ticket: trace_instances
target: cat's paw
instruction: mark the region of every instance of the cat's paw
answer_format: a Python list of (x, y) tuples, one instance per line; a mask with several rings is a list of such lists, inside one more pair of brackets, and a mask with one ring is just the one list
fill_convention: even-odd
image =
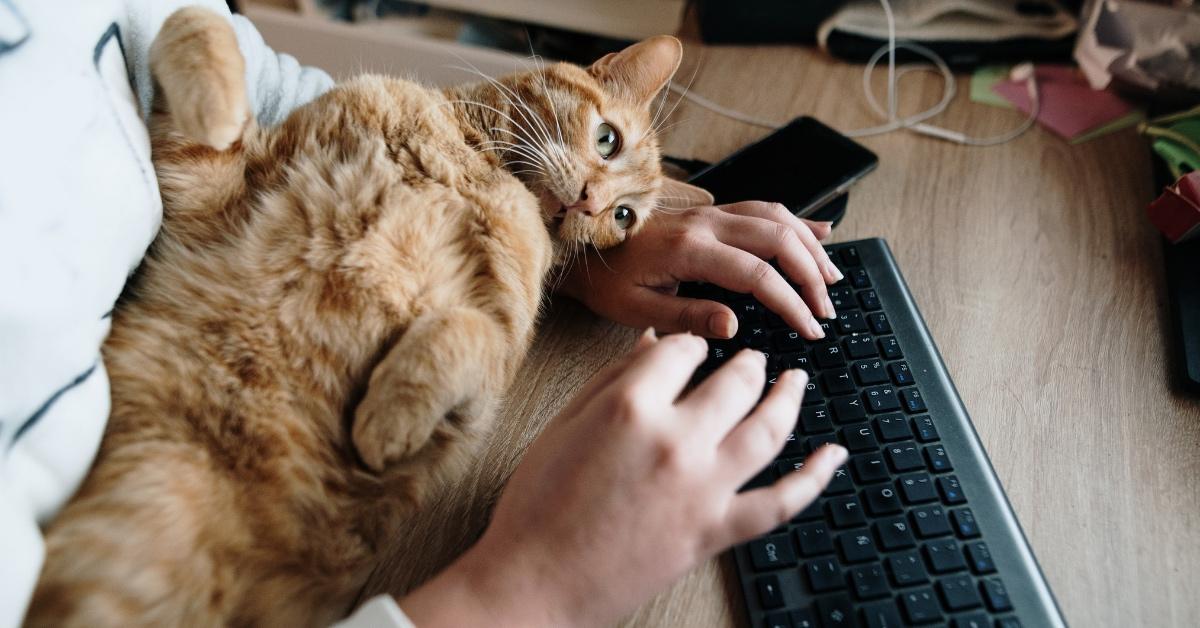
[(197, 7), (186, 7), (175, 12), (166, 21), (153, 43), (150, 53), (151, 68), (176, 129), (193, 140), (223, 151), (240, 138), (251, 118), (245, 84), (245, 66), (234, 31), (226, 19), (209, 10)]
[[(385, 399), (383, 404), (361, 404), (357, 410), (352, 435), (354, 446), (364, 464), (374, 472), (380, 473), (396, 463), (411, 457), (428, 443), (436, 424), (427, 417), (410, 416), (398, 406), (390, 406)], [(404, 402), (395, 398), (392, 402)]]

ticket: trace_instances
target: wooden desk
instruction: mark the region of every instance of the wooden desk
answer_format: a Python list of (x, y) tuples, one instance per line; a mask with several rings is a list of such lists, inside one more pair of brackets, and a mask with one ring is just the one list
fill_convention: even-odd
[[(1016, 141), (993, 149), (964, 147), (902, 132), (864, 140), (881, 158), (880, 168), (852, 191), (847, 218), (834, 235), (839, 241), (880, 235), (888, 240), (1069, 623), (1078, 626), (1194, 626), (1200, 611), (1200, 403), (1168, 389), (1167, 307), (1158, 238), (1141, 213), (1152, 193), (1147, 148), (1128, 130), (1074, 148), (1038, 127)], [(397, 541), (390, 567), (373, 578), (368, 592), (403, 593), (445, 564), (483, 530), (489, 505), (529, 441), (592, 373), (631, 345), (636, 332), (597, 319), (573, 303), (557, 302), (500, 417), (499, 428), (473, 475), (430, 507), (418, 528)], [(818, 52), (793, 47), (709, 48), (689, 43), (682, 78), (700, 64), (692, 89), (727, 106), (777, 121), (808, 113), (841, 130), (877, 124), (861, 93), (861, 66), (832, 62)], [(743, 626), (742, 603), (730, 565), (714, 559), (628, 618), (627, 626)], [(765, 133), (684, 103), (676, 111), (665, 149), (673, 155), (716, 160)], [(1022, 121), (1020, 114), (969, 102), (964, 79), (955, 102), (935, 123), (979, 136), (1001, 133)], [(942, 93), (938, 77), (919, 75), (904, 79), (902, 112), (933, 104)]]

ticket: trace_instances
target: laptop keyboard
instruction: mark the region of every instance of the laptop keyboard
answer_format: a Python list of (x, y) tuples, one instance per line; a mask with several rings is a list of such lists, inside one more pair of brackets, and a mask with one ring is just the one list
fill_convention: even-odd
[(724, 301), (737, 313), (740, 328), (735, 339), (710, 343), (709, 357), (696, 375), (700, 380), (744, 346), (760, 350), (768, 355), (768, 388), (784, 369), (802, 368), (811, 376), (797, 423), (779, 457), (748, 483), (746, 489), (763, 486), (804, 466), (806, 456), (824, 443), (841, 443), (851, 455), (819, 499), (785, 525), (736, 549), (735, 554), (753, 628), (799, 628), (864, 626), (872, 628), (933, 624), (967, 628), (1015, 628), (1022, 625), (972, 506), (972, 498), (955, 473), (956, 458), (943, 441), (940, 418), (927, 407), (923, 386), (941, 386), (940, 380), (924, 381), (905, 356), (912, 339), (898, 336), (889, 317), (892, 305), (876, 291), (877, 271), (864, 264), (858, 243), (829, 247), (831, 256), (846, 278), (829, 290), (838, 318), (821, 322), (827, 337), (814, 343), (806, 340), (753, 298), (708, 285), (692, 284), (681, 288), (681, 295)]

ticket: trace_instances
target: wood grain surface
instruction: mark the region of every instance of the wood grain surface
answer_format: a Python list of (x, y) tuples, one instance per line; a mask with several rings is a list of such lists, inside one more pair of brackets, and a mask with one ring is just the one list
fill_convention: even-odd
[[(834, 234), (835, 241), (878, 236), (887, 238), (1069, 624), (1077, 626), (1192, 626), (1200, 617), (1200, 403), (1170, 388), (1167, 302), (1159, 241), (1142, 212), (1152, 193), (1148, 149), (1132, 130), (1073, 146), (1037, 127), (1013, 143), (993, 148), (970, 148), (902, 132), (863, 140), (881, 159), (879, 168), (852, 191), (847, 218)], [(601, 320), (569, 301), (558, 300), (546, 321), (499, 418), (499, 427), (470, 478), (446, 490), (390, 547), (387, 567), (376, 572), (366, 593), (389, 592), (400, 596), (450, 561), (480, 533), (499, 489), (532, 438), (592, 373), (632, 345), (636, 332)], [(861, 92), (861, 66), (833, 61), (815, 50), (795, 47), (708, 47), (689, 41), (682, 80), (696, 73), (690, 89), (724, 105), (779, 122), (809, 114), (842, 131), (877, 124)], [(742, 603), (730, 562), (724, 556), (702, 566), (626, 620), (628, 626), (743, 626)], [(766, 133), (683, 102), (674, 113), (665, 149), (676, 156), (716, 160)], [(1018, 113), (968, 101), (964, 76), (956, 100), (936, 124), (980, 136), (1002, 133), (1022, 122)], [(940, 78), (919, 73), (905, 78), (900, 100), (902, 113), (935, 103), (941, 93)], [(875, 80), (882, 95), (884, 71)]]

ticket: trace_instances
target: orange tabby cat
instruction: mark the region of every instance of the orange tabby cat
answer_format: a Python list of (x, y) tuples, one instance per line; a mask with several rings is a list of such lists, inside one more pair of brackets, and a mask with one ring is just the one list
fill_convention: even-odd
[(673, 37), (653, 38), (583, 68), (562, 64), (440, 93), (403, 80), (372, 76), (354, 78), (296, 111), (277, 128), (260, 128), (250, 118), (234, 34), (222, 17), (199, 9), (183, 9), (167, 20), (150, 53), (160, 95), (152, 122), (153, 154), (164, 202), (164, 227), (119, 306), (103, 352), (113, 397), (111, 418), (95, 465), (81, 489), (46, 532), (47, 560), (27, 619), (31, 625), (325, 625), (345, 612), (375, 563), (376, 551), (432, 485), (462, 472), (530, 341), (547, 273), (568, 245), (615, 245), (647, 219), (661, 197), (695, 192), (662, 179), (649, 105), (679, 64), (681, 46)]

